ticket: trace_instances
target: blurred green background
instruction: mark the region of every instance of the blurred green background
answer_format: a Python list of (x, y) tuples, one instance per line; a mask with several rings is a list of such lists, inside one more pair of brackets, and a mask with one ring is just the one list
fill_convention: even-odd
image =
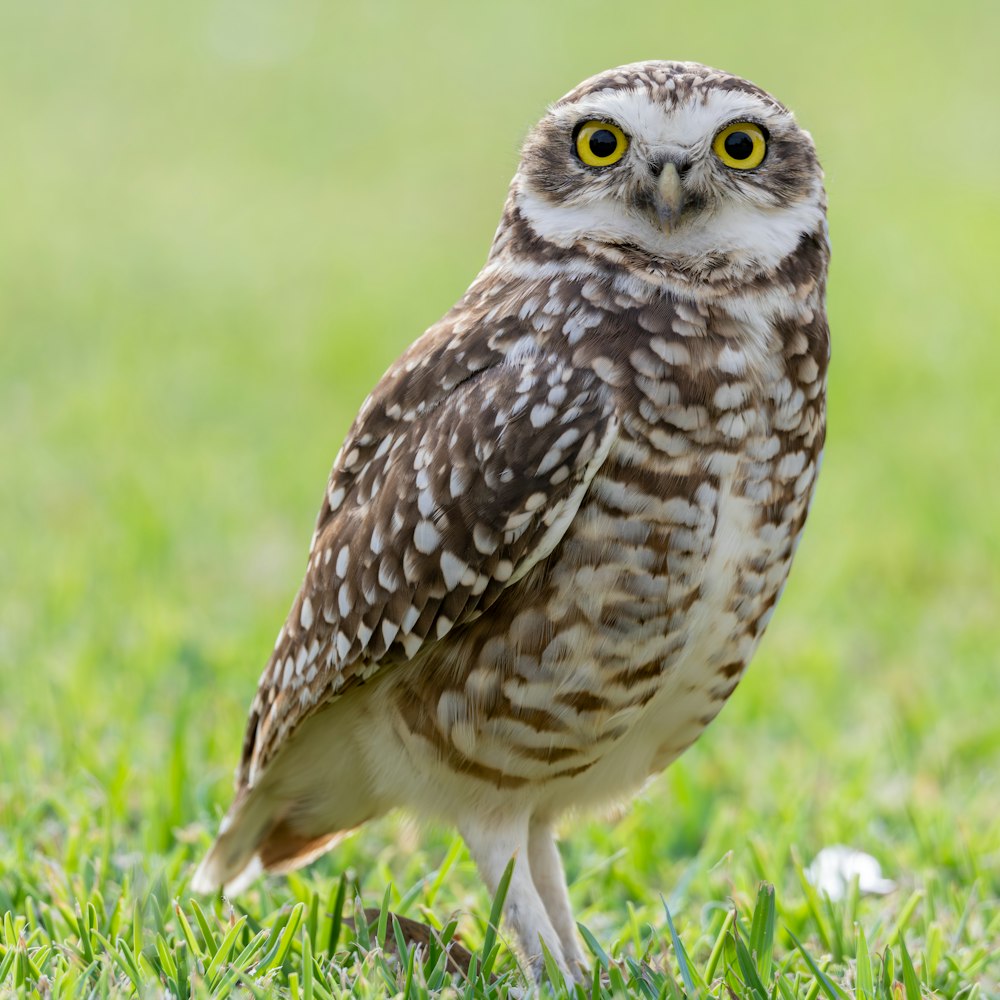
[[(0, 22), (0, 897), (16, 900), (35, 858), (75, 859), (112, 837), (118, 865), (173, 857), (179, 881), (225, 807), (253, 686), (298, 584), (329, 465), (360, 402), (395, 355), (457, 299), (483, 262), (525, 132), (548, 104), (592, 72), (646, 57), (697, 59), (752, 78), (790, 106), (815, 137), (827, 174), (834, 255), (828, 298), (834, 346), (828, 446), (818, 494), (788, 590), (751, 671), (719, 721), (619, 825), (581, 823), (566, 847), (577, 906), (601, 909), (610, 890), (644, 904), (690, 883), (698, 900), (751, 884), (748, 836), (782, 868), (793, 841), (806, 857), (839, 840), (870, 850), (904, 886), (936, 873), (1000, 893), (998, 651), (1000, 608), (1000, 125), (1000, 5), (994, 2), (676, 3), (262, 3), (81, 4), (1, 0)], [(326, 878), (350, 862), (363, 878), (376, 859), (405, 884), (417, 841), (391, 819), (353, 839), (314, 870)], [(584, 876), (593, 862), (620, 849), (630, 852), (611, 889)], [(441, 831), (419, 842), (432, 855), (448, 842)]]

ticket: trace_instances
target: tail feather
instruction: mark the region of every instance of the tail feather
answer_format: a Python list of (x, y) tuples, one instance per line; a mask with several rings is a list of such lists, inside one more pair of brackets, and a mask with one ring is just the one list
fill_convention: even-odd
[(369, 783), (359, 778), (358, 752), (352, 741), (352, 728), (341, 704), (336, 703), (303, 723), (289, 744), (272, 761), (256, 786), (241, 792), (221, 824), (217, 839), (195, 872), (191, 882), (192, 891), (208, 894), (222, 889), (230, 896), (243, 890), (264, 871), (287, 872), (306, 864), (331, 848), (359, 825), (384, 811), (373, 798)]
[(292, 871), (309, 863), (333, 848), (353, 830), (340, 831), (310, 838), (296, 832), (289, 826), (283, 822), (275, 827), (261, 844), (258, 856), (265, 871), (283, 874)]
[(251, 794), (235, 803), (222, 822), (218, 836), (208, 853), (197, 868), (191, 881), (191, 890), (201, 893), (213, 893), (221, 888), (229, 895), (235, 895), (262, 873), (263, 867), (258, 856), (259, 845), (275, 822), (269, 802), (262, 796)]

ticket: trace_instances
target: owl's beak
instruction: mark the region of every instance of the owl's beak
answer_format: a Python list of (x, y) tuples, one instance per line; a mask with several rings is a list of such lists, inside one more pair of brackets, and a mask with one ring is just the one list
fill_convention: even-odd
[(666, 161), (663, 166), (658, 178), (656, 198), (656, 209), (660, 227), (664, 234), (669, 236), (674, 228), (683, 208), (684, 196), (681, 180), (676, 167), (672, 162)]

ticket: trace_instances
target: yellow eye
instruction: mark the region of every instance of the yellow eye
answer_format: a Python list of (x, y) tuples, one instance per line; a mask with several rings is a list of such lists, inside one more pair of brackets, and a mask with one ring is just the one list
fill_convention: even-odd
[(579, 127), (576, 138), (576, 152), (582, 162), (588, 166), (597, 167), (609, 166), (621, 160), (628, 148), (629, 143), (627, 138), (620, 128), (611, 123), (593, 120), (585, 122)]
[(727, 126), (718, 133), (713, 142), (713, 150), (715, 154), (725, 166), (740, 170), (748, 170), (757, 167), (764, 159), (767, 148), (766, 138), (762, 129), (755, 124), (744, 122), (736, 122)]

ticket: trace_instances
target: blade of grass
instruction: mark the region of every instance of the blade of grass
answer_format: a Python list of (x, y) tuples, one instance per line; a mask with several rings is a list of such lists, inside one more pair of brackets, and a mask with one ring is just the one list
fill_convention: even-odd
[(917, 907), (923, 898), (925, 892), (921, 889), (917, 889), (911, 895), (900, 911), (899, 916), (888, 938), (888, 944), (891, 946), (902, 939), (902, 935), (907, 927)]
[(206, 954), (214, 956), (218, 949), (218, 942), (212, 929), (200, 905), (196, 899), (190, 898), (189, 903), (203, 936), (207, 950)]
[(856, 990), (859, 995), (857, 1000), (874, 1000), (874, 983), (871, 962), (866, 938), (863, 927), (856, 923), (856, 935), (857, 939), (856, 950), (855, 979)]
[(755, 959), (760, 978), (764, 982), (770, 981), (771, 972), (776, 914), (775, 893), (773, 885), (765, 882), (760, 884), (752, 919), (749, 940), (749, 949)]
[(588, 948), (596, 959), (601, 969), (607, 972), (610, 962), (610, 960), (607, 954), (587, 927), (581, 923), (577, 923), (577, 927)]
[(246, 923), (246, 917), (242, 915), (229, 930), (217, 948), (205, 974), (205, 978), (211, 986), (215, 986), (215, 980), (221, 973), (222, 967), (229, 957)]
[(844, 992), (840, 990), (819, 967), (817, 963), (793, 933), (786, 928), (786, 932), (802, 956), (813, 975), (818, 988), (822, 990), (830, 1000), (849, 1000)]
[(738, 927), (733, 927), (733, 937), (737, 961), (745, 988), (755, 1000), (768, 1000), (766, 987), (761, 980), (756, 966), (750, 953), (739, 932)]
[(346, 872), (341, 875), (335, 894), (331, 893), (330, 916), (331, 923), (327, 947), (327, 959), (332, 961), (338, 944), (342, 928), (343, 911), (346, 898), (347, 886), (347, 877)]
[(704, 974), (704, 981), (709, 984), (714, 981), (719, 962), (724, 952), (730, 929), (734, 924), (736, 917), (736, 910), (729, 910), (725, 917), (712, 949)]
[(704, 995), (703, 984), (696, 985), (688, 956), (678, 935), (665, 899), (661, 894), (661, 903), (664, 909), (674, 951), (678, 964), (682, 980), (689, 996), (693, 998), (700, 998)]
[(388, 926), (390, 893), (391, 891), (391, 885), (387, 885), (383, 897), (380, 908), (377, 926), (376, 941), (379, 948), (384, 948)]
[(920, 1000), (921, 996), (920, 985), (916, 972), (902, 936), (900, 936), (899, 941), (902, 962), (903, 980), (906, 1000)]
[(179, 902), (174, 902), (174, 908), (177, 919), (191, 954), (196, 959), (202, 957), (202, 951), (197, 942), (192, 929), (181, 907)]
[(504, 904), (508, 893), (516, 859), (512, 857), (504, 871), (493, 899), (488, 925), (484, 937), (481, 953), (483, 957), (482, 968), (482, 975), (484, 980), (488, 981), (491, 974), (496, 955), (496, 943)]

